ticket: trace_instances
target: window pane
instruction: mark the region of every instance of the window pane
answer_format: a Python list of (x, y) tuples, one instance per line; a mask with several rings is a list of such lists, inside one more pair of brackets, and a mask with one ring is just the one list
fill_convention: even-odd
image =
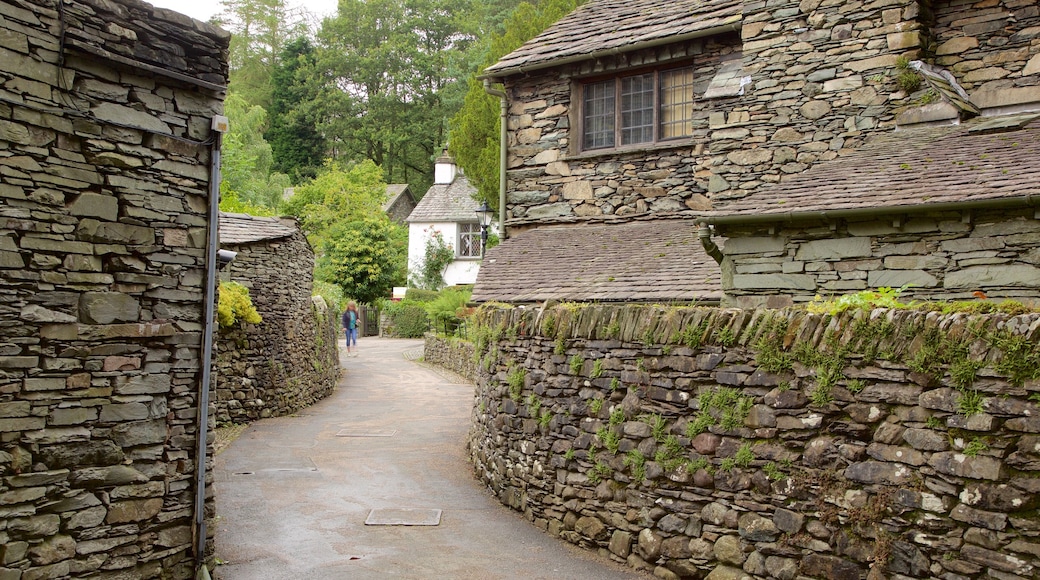
[(584, 131), (583, 144), (583, 149), (594, 149), (614, 146), (615, 97), (613, 80), (584, 85), (583, 122)]
[(459, 238), (457, 248), (458, 246), (458, 257), (480, 257), (480, 226), (476, 223), (460, 223), (458, 226)]
[(694, 107), (694, 88), (693, 67), (661, 72), (661, 114), (660, 139), (666, 139), (690, 136), (693, 134), (692, 125), (692, 119)]
[(654, 111), (654, 81), (652, 72), (647, 74), (621, 78), (621, 138), (622, 144), (640, 143), (653, 141)]

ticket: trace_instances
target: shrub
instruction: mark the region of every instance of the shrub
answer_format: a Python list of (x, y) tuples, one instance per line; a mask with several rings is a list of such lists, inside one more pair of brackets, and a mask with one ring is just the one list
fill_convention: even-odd
[(407, 299), (399, 302), (387, 302), (384, 307), (384, 311), (388, 323), (385, 331), (388, 336), (399, 338), (421, 338), (429, 328), (429, 320), (425, 307), (425, 303)]
[(250, 324), (258, 324), (262, 322), (262, 318), (253, 305), (247, 288), (236, 282), (221, 282), (218, 288), (217, 318), (220, 327), (225, 328), (235, 325), (238, 319)]
[(469, 290), (443, 289), (435, 300), (425, 304), (426, 311), (430, 319), (438, 329), (443, 329), (447, 332), (456, 328), (464, 317), (468, 314), (466, 307), (471, 295)]
[(405, 300), (409, 301), (424, 302), (429, 302), (434, 300), (438, 297), (439, 292), (435, 290), (429, 290), (418, 288), (410, 288), (406, 289)]

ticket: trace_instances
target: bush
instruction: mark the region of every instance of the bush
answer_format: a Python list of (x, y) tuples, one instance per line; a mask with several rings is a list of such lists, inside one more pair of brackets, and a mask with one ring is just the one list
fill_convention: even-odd
[(384, 328), (384, 334), (397, 338), (421, 338), (429, 328), (429, 319), (426, 312), (425, 303), (413, 300), (406, 299), (399, 302), (386, 302), (384, 308), (387, 324)]
[(334, 284), (318, 280), (314, 280), (312, 294), (323, 298), (328, 306), (331, 312), (340, 313), (345, 310), (348, 301), (340, 287)]
[(426, 311), (438, 330), (442, 330), (446, 333), (454, 332), (464, 316), (468, 314), (466, 307), (471, 295), (471, 290), (449, 289), (443, 289), (435, 301), (426, 303)]
[(435, 290), (430, 290), (418, 288), (409, 288), (406, 290), (405, 299), (406, 301), (429, 302), (437, 299), (439, 292)]
[(262, 318), (253, 305), (247, 288), (236, 282), (220, 282), (218, 289), (217, 317), (219, 326), (223, 328), (231, 327), (239, 320), (252, 324), (258, 324), (262, 322)]

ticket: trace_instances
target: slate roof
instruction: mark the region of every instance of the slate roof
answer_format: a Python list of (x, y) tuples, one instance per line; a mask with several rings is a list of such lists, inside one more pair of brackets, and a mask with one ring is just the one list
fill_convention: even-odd
[(412, 197), (408, 184), (388, 184), (386, 188), (387, 196), (387, 200), (383, 205), (383, 210), (388, 211), (398, 200), (401, 196), (407, 193), (408, 197)]
[(584, 57), (593, 58), (597, 55), (635, 50), (665, 39), (678, 39), (686, 35), (696, 35), (724, 25), (739, 25), (742, 13), (742, 0), (589, 0), (589, 1), (486, 69), (484, 75), (492, 77), (502, 77), (521, 72), (553, 66), (560, 60), (580, 60)]
[(242, 244), (289, 237), (297, 232), (298, 228), (287, 225), (278, 218), (274, 217), (261, 217), (244, 214), (220, 212), (219, 217), (219, 236), (221, 244)]
[(815, 165), (807, 171), (774, 186), (761, 188), (747, 197), (729, 202), (712, 212), (710, 222), (735, 223), (773, 217), (783, 220), (823, 212), (839, 213), (859, 210), (920, 211), (942, 204), (964, 207), (993, 205), (1010, 198), (1032, 199), (1032, 205), (1040, 205), (1040, 113), (1010, 116), (977, 118), (960, 125), (912, 128), (886, 133), (855, 152), (828, 162)]
[(472, 296), (473, 301), (537, 302), (553, 299), (571, 301), (622, 301), (651, 302), (720, 300), (722, 296), (719, 266), (701, 249), (695, 221), (683, 219), (659, 219), (612, 224), (551, 225), (521, 232), (488, 251), (481, 266)]
[(424, 196), (418, 203), (406, 220), (410, 223), (417, 222), (423, 223), (430, 222), (453, 222), (460, 223), (477, 221), (476, 210), (481, 204), (472, 197), (477, 191), (462, 174), (458, 174), (450, 184), (435, 184), (429, 188)]

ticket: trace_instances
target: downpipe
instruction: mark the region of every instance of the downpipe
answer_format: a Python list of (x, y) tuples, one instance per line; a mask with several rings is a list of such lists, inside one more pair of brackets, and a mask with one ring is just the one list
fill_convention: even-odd
[(712, 235), (711, 226), (706, 222), (699, 222), (698, 235), (705, 252), (719, 264), (723, 261), (724, 255), (720, 248), (712, 239)]
[(500, 237), (503, 241), (507, 236), (505, 225), (506, 215), (506, 179), (508, 144), (508, 135), (507, 128), (508, 110), (507, 95), (504, 90), (492, 88), (490, 78), (483, 78), (483, 85), (486, 93), (499, 98), (500, 104), (499, 169), (499, 223)]

